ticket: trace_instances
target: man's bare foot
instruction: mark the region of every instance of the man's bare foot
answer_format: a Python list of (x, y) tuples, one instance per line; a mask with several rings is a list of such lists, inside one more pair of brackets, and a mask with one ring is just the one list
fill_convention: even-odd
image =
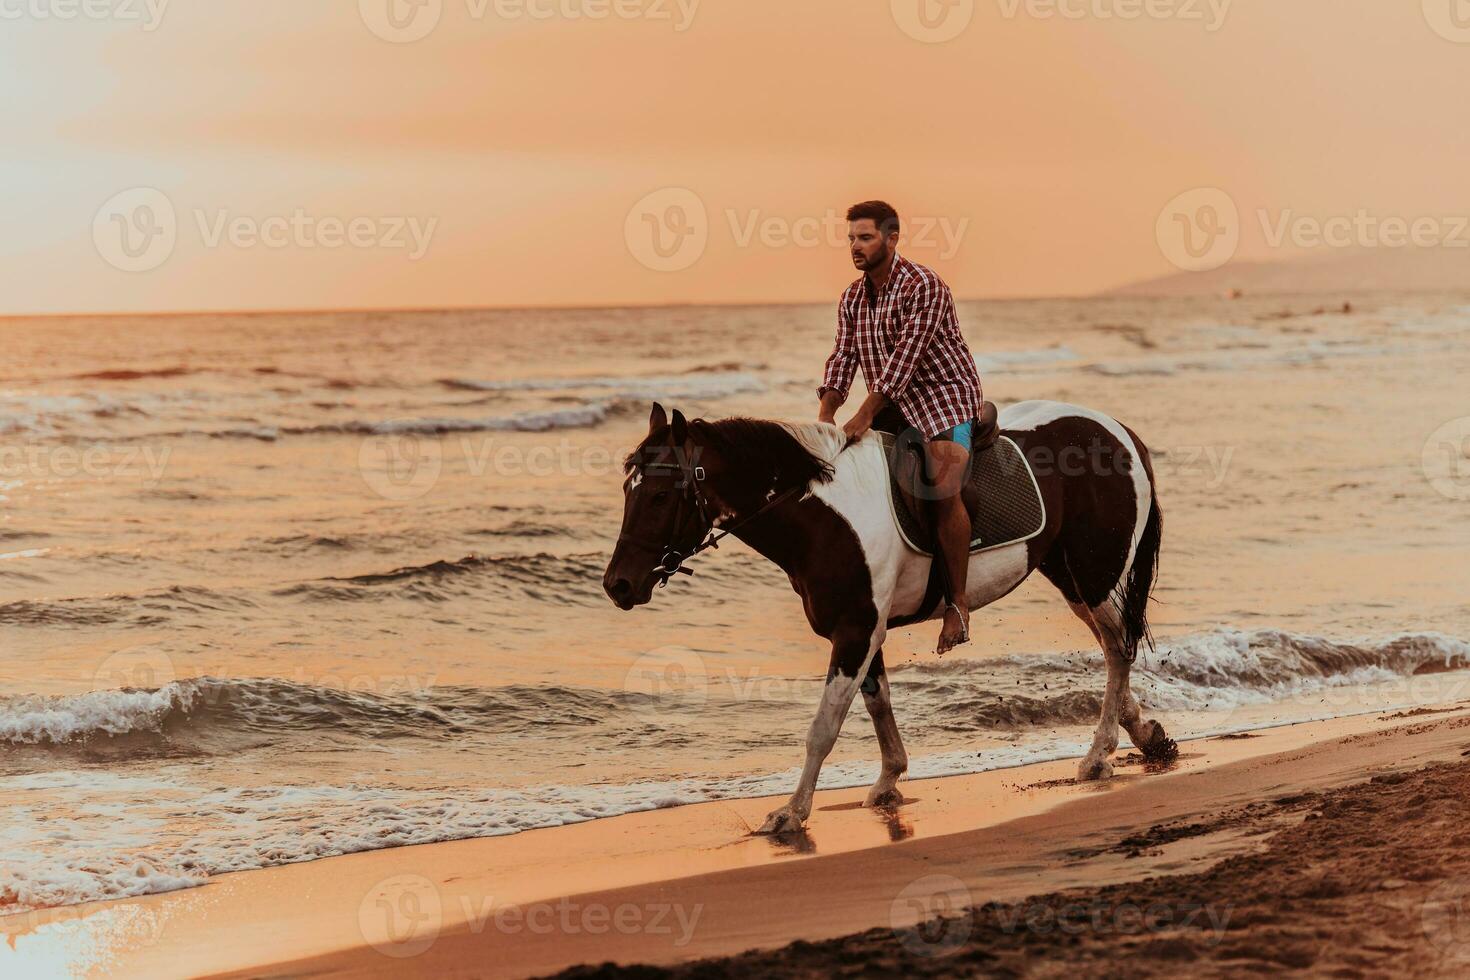
[(969, 642), (969, 610), (951, 604), (946, 611), (936, 651), (941, 656), (955, 647)]

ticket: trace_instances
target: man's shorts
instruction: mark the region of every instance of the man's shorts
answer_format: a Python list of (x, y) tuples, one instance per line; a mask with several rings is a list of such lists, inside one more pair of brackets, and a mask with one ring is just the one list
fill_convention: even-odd
[(972, 442), (974, 419), (952, 427), (934, 436), (931, 441), (951, 441), (963, 446), (967, 452), (972, 451)]

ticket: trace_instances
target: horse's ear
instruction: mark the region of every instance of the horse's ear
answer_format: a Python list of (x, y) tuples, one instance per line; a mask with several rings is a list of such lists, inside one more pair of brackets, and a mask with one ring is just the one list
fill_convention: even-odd
[(667, 424), (667, 417), (664, 408), (658, 402), (654, 402), (649, 422), (649, 430), (650, 434), (660, 428)]
[(673, 444), (677, 446), (681, 445), (686, 441), (688, 433), (688, 425), (685, 417), (680, 410), (674, 409), (672, 416), (672, 436)]

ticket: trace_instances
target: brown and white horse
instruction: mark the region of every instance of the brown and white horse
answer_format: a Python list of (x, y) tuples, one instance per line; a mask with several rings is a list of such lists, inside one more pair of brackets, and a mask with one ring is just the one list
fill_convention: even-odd
[[(866, 800), (872, 806), (902, 802), (896, 786), (908, 763), (890, 704), (882, 651), (887, 629), (940, 617), (944, 606), (929, 589), (931, 559), (911, 549), (900, 535), (890, 509), (887, 462), (876, 434), (847, 447), (841, 428), (817, 422), (791, 423), (750, 419), (688, 420), (654, 404), (648, 435), (628, 458), (622, 533), (604, 576), (605, 591), (622, 610), (645, 604), (712, 530), (721, 526), (786, 572), (814, 631), (832, 643), (826, 686), (806, 743), (806, 762), (790, 802), (770, 814), (759, 833), (781, 833), (799, 829), (810, 813), (817, 776), (860, 689), (881, 746), (882, 771)], [(1030, 540), (976, 553), (970, 559), (968, 597), (973, 610), (1005, 596), (1037, 569), (1058, 588), (1076, 615), (1089, 626), (1104, 651), (1108, 673), (1101, 716), (1090, 750), (1079, 766), (1079, 780), (1108, 778), (1121, 725), (1146, 757), (1170, 757), (1176, 750), (1160, 724), (1144, 720), (1128, 684), (1138, 645), (1148, 638), (1147, 609), (1160, 550), (1161, 518), (1148, 451), (1127, 426), (1087, 408), (1042, 400), (1011, 405), (1000, 414), (1002, 434), (1016, 441), (1031, 463), (1046, 507), (1045, 528)]]

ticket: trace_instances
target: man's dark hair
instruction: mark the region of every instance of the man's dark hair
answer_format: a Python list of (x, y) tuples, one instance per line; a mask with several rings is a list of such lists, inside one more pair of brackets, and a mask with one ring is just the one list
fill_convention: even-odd
[(853, 205), (847, 212), (847, 220), (851, 222), (866, 219), (872, 219), (881, 235), (885, 237), (900, 231), (900, 220), (897, 212), (889, 203), (879, 200), (874, 200)]

